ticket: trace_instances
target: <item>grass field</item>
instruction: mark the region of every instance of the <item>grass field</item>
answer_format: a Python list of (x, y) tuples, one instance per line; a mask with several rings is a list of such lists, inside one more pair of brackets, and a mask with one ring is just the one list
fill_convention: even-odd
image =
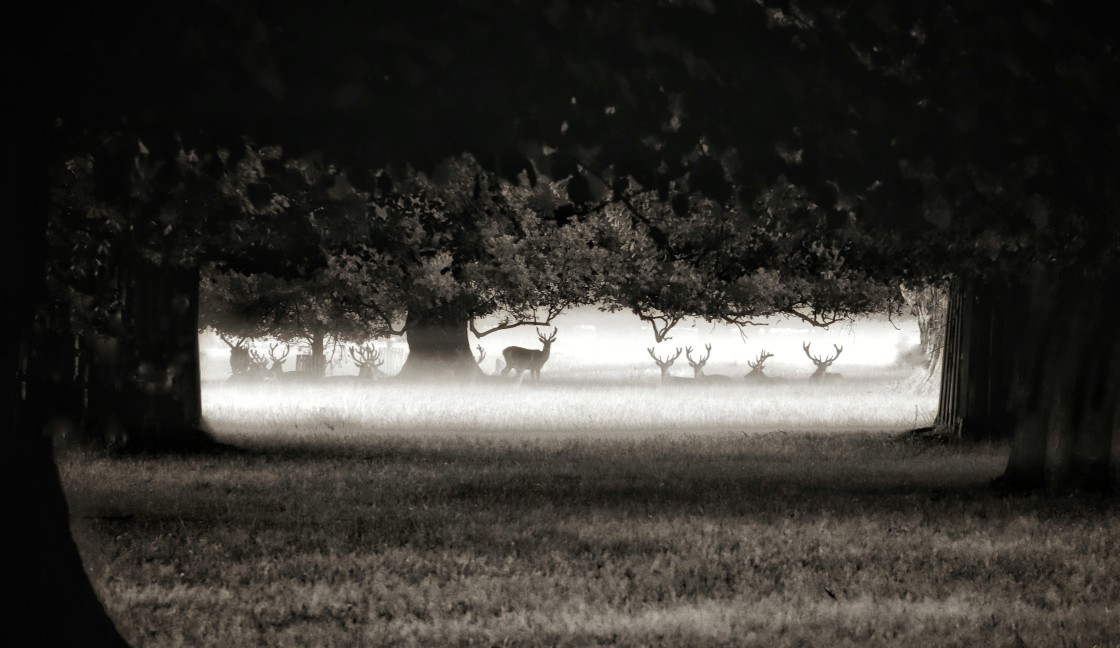
[(704, 390), (617, 383), (498, 386), (271, 390), (261, 386), (209, 385), (204, 393), (206, 414), (218, 437), (245, 450), (204, 456), (112, 457), (73, 451), (60, 453), (60, 466), (71, 504), (74, 533), (100, 595), (125, 636), (136, 646), (598, 646), (1120, 646), (1120, 514), (1113, 499), (1046, 494), (1010, 497), (985, 487), (1007, 461), (1005, 447), (944, 445), (910, 440), (898, 431), (930, 422), (933, 396), (859, 380), (814, 391), (793, 384)]

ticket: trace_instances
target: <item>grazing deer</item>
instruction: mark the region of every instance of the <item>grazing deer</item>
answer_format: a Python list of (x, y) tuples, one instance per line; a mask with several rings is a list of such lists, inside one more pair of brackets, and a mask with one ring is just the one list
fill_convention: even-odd
[(668, 358), (664, 359), (656, 355), (653, 347), (649, 347), (647, 350), (649, 354), (654, 360), (659, 368), (661, 373), (661, 381), (664, 383), (672, 382), (672, 378), (668, 373), (669, 369), (677, 358), (681, 355), (682, 350), (679, 346), (675, 350), (675, 355)]
[(711, 344), (705, 344), (706, 353), (703, 357), (695, 360), (691, 357), (692, 347), (686, 347), (686, 357), (694, 373), (693, 379), (712, 382), (724, 382), (730, 380), (730, 377), (725, 375), (709, 375), (704, 373), (704, 368), (710, 356), (711, 350)]
[(775, 355), (762, 350), (754, 362), (748, 360), (747, 364), (751, 367), (751, 371), (744, 377), (748, 380), (754, 381), (759, 380), (768, 380), (770, 376), (767, 376), (763, 373), (765, 361)]
[(502, 353), (505, 365), (500, 374), (505, 377), (511, 369), (516, 371), (519, 382), (522, 378), (522, 372), (527, 370), (532, 379), (539, 381), (541, 369), (549, 358), (551, 346), (555, 339), (559, 330), (555, 330), (550, 336), (546, 337), (537, 329), (538, 337), (543, 346), (541, 350), (531, 349), (515, 346), (506, 347)]
[(383, 373), (377, 368), (384, 363), (379, 351), (371, 344), (364, 344), (358, 347), (351, 346), (349, 350), (351, 357), (359, 369), (358, 378), (372, 380), (376, 379), (378, 374)]
[(808, 379), (812, 381), (823, 381), (826, 379), (838, 379), (842, 377), (841, 374), (834, 373), (830, 375), (826, 373), (834, 361), (838, 358), (844, 347), (833, 344), (837, 354), (829, 358), (824, 359), (810, 355), (810, 343), (803, 343), (803, 349), (806, 355), (812, 360), (816, 367), (815, 371)]
[(290, 345), (285, 343), (285, 352), (277, 358), (276, 350), (279, 346), (279, 342), (269, 347), (269, 356), (272, 361), (272, 365), (270, 371), (274, 374), (280, 374), (284, 373), (283, 365), (290, 351)]

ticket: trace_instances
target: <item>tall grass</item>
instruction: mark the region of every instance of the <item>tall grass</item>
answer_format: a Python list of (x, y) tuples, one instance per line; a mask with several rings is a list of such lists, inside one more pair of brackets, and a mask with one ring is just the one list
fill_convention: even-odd
[(553, 380), (538, 383), (490, 382), (454, 386), (440, 383), (401, 384), (390, 381), (370, 384), (319, 385), (212, 383), (204, 392), (204, 406), (208, 420), (221, 438), (233, 442), (359, 442), (384, 433), (460, 433), (474, 435), (585, 435), (691, 431), (846, 430), (895, 430), (929, 425), (936, 413), (936, 395), (916, 393), (895, 383), (870, 380), (844, 381), (816, 385), (803, 381), (775, 381), (770, 384), (697, 384), (685, 382), (674, 385), (632, 381)]

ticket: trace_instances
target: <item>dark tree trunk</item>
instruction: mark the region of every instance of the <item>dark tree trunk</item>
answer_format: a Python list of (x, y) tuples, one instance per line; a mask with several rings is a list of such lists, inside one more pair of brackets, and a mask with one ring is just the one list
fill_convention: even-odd
[(472, 379), (481, 373), (470, 346), (467, 315), (456, 311), (417, 312), (413, 309), (408, 313), (406, 340), (409, 347), (408, 356), (398, 376), (403, 379), (448, 377)]
[(975, 280), (956, 280), (951, 284), (947, 311), (938, 424), (957, 431), (962, 438), (977, 440), (1008, 438), (1012, 432), (1006, 406), (1008, 384), (1006, 376), (1014, 345), (1008, 342), (1008, 335), (1014, 334), (1014, 328), (1006, 329), (1008, 321), (1003, 308), (1008, 299), (1003, 289)]
[(325, 345), (325, 334), (321, 331), (316, 330), (311, 334), (310, 343), (311, 355), (308, 370), (311, 376), (316, 377), (322, 377), (325, 375), (326, 365), (325, 353), (324, 349)]
[(25, 101), (16, 103), (17, 115), (10, 115), (4, 170), (9, 211), (9, 258), (14, 261), (15, 271), (10, 277), (6, 319), (8, 323), (9, 398), (12, 414), (8, 451), (10, 515), (6, 519), (9, 540), (15, 544), (6, 551), (10, 577), (5, 582), (13, 602), (6, 630), (9, 645), (62, 646), (126, 646), (91, 586), (70, 533), (68, 508), (53, 457), (50, 438), (45, 434), (46, 425), (59, 414), (52, 374), (62, 368), (32, 361), (43, 335), (37, 330), (36, 311), (46, 300), (46, 221), (48, 189), (47, 162), (48, 125), (43, 121), (49, 114), (25, 100), (39, 98), (39, 89), (15, 88), (12, 95)]
[(89, 336), (86, 425), (92, 437), (114, 448), (136, 450), (179, 450), (202, 449), (214, 444), (205, 430), (202, 419), (199, 352), (197, 327), (198, 309), (198, 270), (161, 267), (143, 263), (123, 265), (118, 269), (118, 288), (122, 301), (121, 330), (114, 336)]
[(1014, 433), (1007, 467), (997, 484), (1014, 489), (1038, 488), (1047, 485), (1109, 491), (1115, 487), (1115, 476), (1111, 462), (1113, 445), (1120, 420), (1120, 344), (1113, 329), (1118, 313), (1112, 301), (1120, 291), (1120, 281), (1115, 277), (1088, 280), (1072, 274), (1038, 266), (1013, 290), (1014, 299), (1007, 300), (1004, 310), (1019, 332), (1010, 374), (1009, 407)]
[(69, 327), (65, 323), (55, 322), (40, 319), (36, 325), (35, 340), (26, 347), (25, 372), (37, 374), (43, 382), (39, 389), (50, 390), (51, 411), (45, 423), (47, 433), (56, 440), (69, 440), (77, 437), (84, 419), (84, 392), (87, 368), (81, 361), (82, 352), (81, 338), (68, 332)]
[(199, 270), (159, 267), (144, 264), (132, 273), (125, 298), (126, 330), (135, 338), (134, 361), (125, 392), (133, 406), (127, 415), (131, 418), (127, 426), (133, 445), (149, 449), (168, 448), (185, 449), (210, 446), (211, 439), (204, 429), (202, 421), (198, 324)]
[(939, 424), (960, 427), (962, 436), (973, 439), (1011, 438), (1011, 451), (1005, 472), (996, 484), (1013, 489), (1035, 489), (1050, 484), (1077, 489), (1108, 490), (1116, 486), (1111, 450), (1120, 424), (1120, 339), (1114, 334), (1115, 323), (1120, 315), (1110, 296), (1120, 293), (1120, 281), (1116, 277), (1087, 279), (1068, 271), (1037, 267), (1023, 276), (1001, 282), (954, 282), (949, 305)]
[(961, 365), (964, 358), (962, 350), (962, 329), (964, 324), (963, 309), (964, 292), (959, 280), (954, 280), (950, 286), (948, 294), (943, 351), (941, 383), (938, 414), (935, 422), (939, 426), (959, 432), (959, 428), (962, 414), (959, 395), (963, 372)]

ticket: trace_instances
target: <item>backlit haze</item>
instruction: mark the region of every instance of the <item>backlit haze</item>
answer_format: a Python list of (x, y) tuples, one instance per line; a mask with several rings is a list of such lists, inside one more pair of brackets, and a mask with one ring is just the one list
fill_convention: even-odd
[[(646, 351), (651, 345), (662, 358), (674, 354), (676, 347), (692, 347), (694, 358), (704, 354), (706, 343), (713, 346), (704, 372), (740, 377), (749, 370), (747, 360), (754, 360), (763, 349), (774, 355), (766, 363), (767, 376), (795, 379), (809, 376), (815, 368), (802, 349), (803, 342), (810, 342), (813, 355), (823, 358), (835, 354), (834, 343), (844, 349), (830, 371), (855, 375), (890, 368), (898, 363), (902, 354), (919, 344), (917, 322), (911, 317), (888, 318), (881, 316), (836, 324), (824, 330), (790, 318), (760, 319), (765, 325), (742, 328), (687, 319), (670, 331), (671, 339), (655, 345), (651, 326), (629, 312), (605, 313), (594, 307), (581, 307), (557, 317), (553, 322), (559, 331), (541, 380), (551, 375), (572, 381), (582, 372), (604, 379), (657, 380), (660, 372)], [(485, 373), (495, 373), (501, 369), (501, 350), (510, 345), (540, 348), (536, 332), (531, 326), (492, 333), (479, 340), (471, 336), (472, 350), (480, 343), (488, 355), (481, 365)], [(202, 380), (220, 380), (230, 376), (229, 349), (212, 331), (200, 335)], [(357, 371), (345, 349), (328, 347), (328, 375), (356, 375)], [(390, 375), (397, 373), (408, 349), (403, 339), (388, 340), (393, 350), (383, 355), (387, 363), (381, 367)], [(669, 372), (676, 377), (693, 375), (683, 352)], [(299, 346), (293, 345), (284, 369), (293, 371)], [(271, 340), (257, 340), (256, 349), (266, 354)], [(483, 330), (494, 323), (483, 319), (478, 327)], [(376, 345), (384, 350), (387, 340), (377, 340)]]

